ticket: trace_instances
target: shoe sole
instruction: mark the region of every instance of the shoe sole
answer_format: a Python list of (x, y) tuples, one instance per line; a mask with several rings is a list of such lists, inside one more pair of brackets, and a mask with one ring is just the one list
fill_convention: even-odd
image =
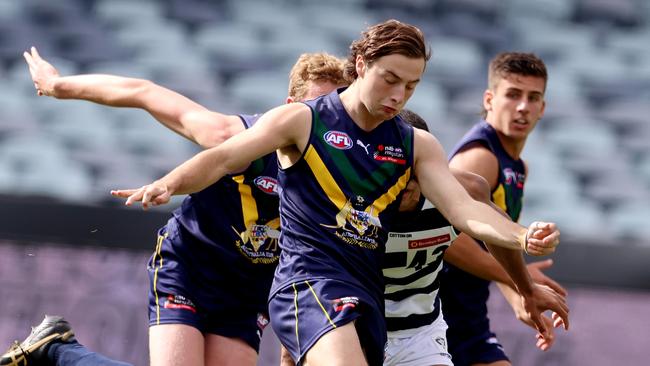
[(74, 332), (71, 330), (67, 331), (62, 334), (52, 334), (31, 345), (28, 349), (23, 349), (19, 348), (2, 356), (2, 358), (11, 359), (11, 362), (6, 364), (2, 364), (2, 366), (27, 366), (27, 362), (26, 357), (30, 352), (30, 350), (34, 350), (39, 348), (44, 345), (54, 340), (58, 340), (59, 339), (65, 342), (69, 339), (74, 336)]

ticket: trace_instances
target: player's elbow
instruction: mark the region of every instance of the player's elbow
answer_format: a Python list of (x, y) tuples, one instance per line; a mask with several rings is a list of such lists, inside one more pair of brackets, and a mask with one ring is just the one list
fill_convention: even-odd
[(214, 129), (211, 131), (205, 131), (205, 133), (196, 133), (194, 137), (197, 144), (201, 146), (202, 148), (207, 149), (221, 145), (224, 142), (229, 138), (232, 137), (232, 134), (225, 130)]

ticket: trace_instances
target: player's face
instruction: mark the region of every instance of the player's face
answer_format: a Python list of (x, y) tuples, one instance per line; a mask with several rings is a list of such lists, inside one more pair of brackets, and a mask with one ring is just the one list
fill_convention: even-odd
[(484, 94), (484, 106), (487, 111), (487, 121), (498, 131), (503, 135), (514, 140), (525, 140), (528, 135), (534, 128), (539, 120), (543, 115), (545, 107), (544, 92), (545, 83), (543, 78), (531, 76), (524, 76), (516, 74), (510, 74), (498, 82), (494, 90), (487, 90)]
[(407, 212), (416, 210), (421, 196), (421, 191), (418, 183), (414, 180), (410, 180), (403, 192), (403, 193), (399, 208), (399, 212)]
[(380, 121), (386, 120), (395, 117), (402, 109), (412, 95), (424, 71), (426, 61), (422, 58), (410, 58), (397, 53), (381, 57), (369, 64), (360, 58), (357, 61), (357, 71), (360, 77), (356, 80), (360, 83), (360, 98), (371, 116)]

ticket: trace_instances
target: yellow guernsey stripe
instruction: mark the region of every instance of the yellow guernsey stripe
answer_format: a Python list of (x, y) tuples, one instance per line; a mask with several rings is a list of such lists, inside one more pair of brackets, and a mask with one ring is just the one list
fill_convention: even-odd
[(304, 156), (306, 162), (308, 163), (318, 182), (329, 198), (339, 210), (343, 208), (348, 200), (328, 170), (316, 151), (313, 146), (310, 145)]
[(294, 314), (295, 318), (295, 332), (298, 349), (299, 351), (300, 349), (300, 342), (298, 328), (298, 304), (297, 299), (298, 293), (294, 282), (292, 285), (294, 292), (294, 304), (295, 310)]
[[(152, 264), (155, 268), (154, 273), (153, 286), (156, 305), (156, 324), (159, 325), (160, 323), (160, 315), (159, 298), (157, 290), (157, 278), (158, 270), (162, 267), (163, 263), (163, 259), (161, 253), (161, 249), (163, 241), (168, 235), (167, 231), (163, 235), (159, 235), (157, 241), (156, 250), (154, 256), (152, 260)], [(159, 265), (157, 266), (155, 265), (156, 257), (157, 255), (159, 258)]]
[(316, 301), (322, 310), (329, 322), (331, 324), (333, 328), (336, 328), (336, 326), (331, 319), (328, 313), (320, 301), (318, 297), (315, 292), (311, 286), (308, 282), (309, 281), (304, 281), (304, 282), (310, 289)]
[(258, 220), (258, 212), (256, 202), (252, 194), (251, 187), (245, 184), (244, 183), (244, 175), (237, 175), (232, 178), (238, 185), (238, 189), (240, 194), (242, 207), (242, 211), (244, 222), (245, 227), (248, 228)]
[(391, 188), (374, 202), (372, 206), (367, 207), (365, 211), (369, 212), (373, 206), (375, 211), (372, 213), (377, 216), (391, 203), (396, 199), (398, 194), (406, 187), (410, 178), (411, 168), (409, 167), (405, 172)]
[(495, 191), (492, 196), (492, 199), (495, 204), (502, 209), (507, 212), (507, 206), (505, 200), (505, 191), (504, 187), (501, 183)]

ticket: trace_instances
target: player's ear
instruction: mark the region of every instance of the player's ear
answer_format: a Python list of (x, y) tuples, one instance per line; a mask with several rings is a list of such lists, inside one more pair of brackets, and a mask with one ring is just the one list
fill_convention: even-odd
[(492, 103), (494, 96), (494, 95), (491, 89), (487, 89), (484, 91), (483, 98), (483, 106), (486, 111), (491, 111), (492, 109)]
[(359, 77), (363, 77), (367, 66), (364, 59), (362, 55), (357, 55), (356, 58), (355, 62), (355, 66), (357, 74)]
[(289, 104), (295, 102), (295, 99), (293, 97), (289, 96), (286, 99), (286, 104)]

